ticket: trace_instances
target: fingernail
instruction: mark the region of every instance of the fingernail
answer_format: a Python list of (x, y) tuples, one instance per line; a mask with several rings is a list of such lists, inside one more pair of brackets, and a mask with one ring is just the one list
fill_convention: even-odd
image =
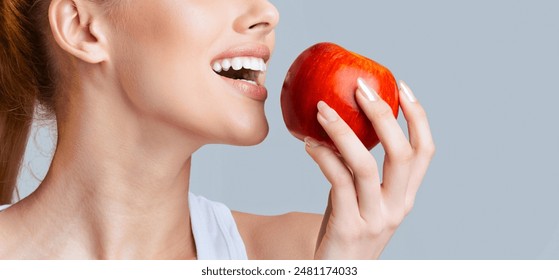
[(308, 137), (304, 138), (304, 141), (307, 146), (311, 148), (315, 148), (321, 146), (321, 144), (317, 141), (311, 137)]
[(338, 117), (336, 112), (323, 101), (320, 101), (317, 106), (320, 114), (327, 122), (332, 122), (337, 121)]
[(366, 84), (366, 83), (362, 78), (358, 78), (357, 81), (358, 86), (358, 90), (367, 100), (372, 101), (370, 102), (376, 101), (380, 98), (377, 97), (379, 96), (377, 92)]
[(417, 102), (417, 99), (410, 88), (409, 87), (404, 81), (401, 80), (398, 82), (400, 90), (403, 92), (410, 102)]

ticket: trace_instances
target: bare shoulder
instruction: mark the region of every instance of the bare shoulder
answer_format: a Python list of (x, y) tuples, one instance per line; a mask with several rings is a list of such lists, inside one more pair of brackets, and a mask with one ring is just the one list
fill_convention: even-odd
[(245, 245), (249, 259), (312, 259), (314, 255), (315, 246), (322, 220), (322, 215), (294, 212), (276, 216), (264, 216), (232, 211), (233, 216)]
[(14, 223), (14, 219), (10, 217), (8, 210), (0, 211), (0, 259), (4, 260), (7, 259), (20, 259), (19, 253), (22, 252), (26, 244), (20, 240), (24, 234), (14, 228), (18, 225), (18, 223)]

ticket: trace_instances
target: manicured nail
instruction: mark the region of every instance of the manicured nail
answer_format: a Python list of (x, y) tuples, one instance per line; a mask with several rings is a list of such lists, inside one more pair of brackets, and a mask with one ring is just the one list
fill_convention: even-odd
[(410, 88), (409, 87), (404, 81), (401, 80), (398, 82), (400, 90), (403, 92), (410, 102), (417, 102), (417, 99)]
[(315, 148), (321, 146), (321, 144), (317, 141), (311, 137), (306, 137), (304, 140), (305, 144), (309, 147), (311, 148)]
[(357, 80), (358, 86), (358, 90), (364, 97), (370, 101), (376, 101), (380, 98), (377, 97), (379, 96), (377, 92), (366, 84), (366, 83), (362, 78), (358, 78)]
[(327, 122), (332, 122), (337, 121), (338, 117), (336, 112), (323, 101), (320, 101), (317, 106), (320, 114)]

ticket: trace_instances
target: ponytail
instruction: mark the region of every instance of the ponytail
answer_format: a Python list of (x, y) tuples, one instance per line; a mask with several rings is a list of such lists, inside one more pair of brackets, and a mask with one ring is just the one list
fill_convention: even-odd
[(19, 174), (37, 101), (43, 102), (49, 99), (52, 94), (47, 90), (52, 83), (50, 82), (43, 38), (43, 34), (39, 30), (34, 10), (39, 6), (44, 6), (41, 0), (2, 0), (0, 8), (0, 146), (0, 205), (13, 203), (13, 197), (17, 190), (17, 178)]

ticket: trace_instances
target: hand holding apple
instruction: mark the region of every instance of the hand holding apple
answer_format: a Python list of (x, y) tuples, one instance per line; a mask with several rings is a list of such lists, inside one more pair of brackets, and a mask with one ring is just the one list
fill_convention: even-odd
[[(416, 194), (434, 153), (434, 146), (426, 114), (408, 86), (401, 81), (399, 91), (389, 72), (375, 63), (362, 59), (353, 58), (337, 46), (327, 45), (317, 45), (327, 50), (321, 51), (311, 48), (303, 53), (294, 64), (287, 77), (282, 96), (282, 105), (286, 122), (291, 132), (306, 143), (306, 151), (318, 165), (331, 185), (330, 196), (316, 243), (315, 259), (377, 259), (400, 224), (413, 206)], [(379, 140), (386, 154), (384, 159), (382, 181), (375, 158), (369, 151)], [(409, 141), (395, 118), (398, 107), (398, 101), (408, 123)], [(374, 128), (375, 134), (372, 142), (360, 129), (370, 131)], [(370, 124), (354, 126), (361, 114)], [(374, 65), (377, 71), (365, 71), (358, 65)], [(326, 58), (324, 63), (317, 53)], [(313, 61), (320, 61), (317, 66)]]
[(281, 106), (285, 123), (289, 131), (297, 138), (301, 140), (309, 136), (323, 143), (335, 148), (332, 141), (325, 132), (316, 119), (317, 109), (316, 105), (320, 100), (324, 101), (337, 111), (348, 124), (367, 148), (369, 150), (380, 142), (371, 123), (356, 102), (354, 95), (357, 86), (356, 79), (361, 78), (371, 86), (392, 109), (396, 118), (399, 109), (398, 90), (395, 79), (389, 70), (385, 67), (372, 60), (331, 43), (319, 43), (305, 50), (293, 63), (286, 76), (281, 95)]

